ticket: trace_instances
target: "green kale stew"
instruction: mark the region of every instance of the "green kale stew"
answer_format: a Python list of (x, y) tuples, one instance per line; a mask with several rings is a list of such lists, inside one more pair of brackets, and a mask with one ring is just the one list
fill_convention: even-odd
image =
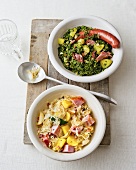
[(80, 26), (67, 30), (63, 37), (59, 38), (58, 41), (59, 46), (58, 49), (58, 55), (63, 64), (65, 68), (80, 76), (89, 76), (93, 75), (98, 74), (103, 71), (107, 68), (112, 64), (112, 60), (111, 59), (113, 55), (112, 50), (112, 46), (108, 43), (101, 39), (100, 39), (98, 34), (91, 35), (90, 32), (93, 28), (85, 26)]

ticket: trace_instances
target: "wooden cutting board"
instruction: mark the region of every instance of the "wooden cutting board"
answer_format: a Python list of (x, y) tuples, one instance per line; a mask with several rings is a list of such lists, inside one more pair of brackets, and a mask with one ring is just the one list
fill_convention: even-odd
[[(54, 27), (62, 20), (52, 19), (34, 19), (36, 20), (32, 20), (31, 35), (30, 52), (30, 56), (29, 60), (37, 63), (42, 67), (43, 67), (46, 73), (50, 76), (57, 79), (70, 84), (77, 85), (86, 89), (90, 90), (88, 89), (108, 95), (109, 95), (109, 80), (108, 78), (104, 80), (94, 83), (79, 83), (69, 80), (58, 73), (54, 68), (48, 59), (47, 48), (47, 44), (49, 36)], [(31, 104), (38, 95), (45, 90), (53, 86), (57, 85), (57, 84), (51, 81), (45, 80), (40, 83), (36, 84), (28, 84), (27, 88), (26, 109), (25, 113), (24, 134), (24, 144), (32, 144), (27, 132), (26, 123), (27, 125), (27, 114)], [(100, 99), (99, 100), (103, 107), (106, 115), (106, 130), (105, 135), (101, 143), (101, 145), (110, 145), (111, 138), (110, 131), (110, 104)]]

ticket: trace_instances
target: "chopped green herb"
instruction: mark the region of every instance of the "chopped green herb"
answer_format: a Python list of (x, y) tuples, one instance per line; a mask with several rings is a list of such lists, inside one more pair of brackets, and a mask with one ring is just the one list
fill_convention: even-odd
[(55, 120), (55, 117), (49, 117), (49, 119), (53, 122), (55, 122), (56, 118)]
[(67, 122), (68, 124), (68, 122), (60, 118), (59, 121), (60, 119), (60, 125), (65, 125)]
[(48, 118), (53, 122), (55, 122), (57, 118), (60, 122), (60, 125), (65, 125), (67, 122), (68, 124), (68, 122), (60, 118), (56, 117), (52, 117), (54, 116)]

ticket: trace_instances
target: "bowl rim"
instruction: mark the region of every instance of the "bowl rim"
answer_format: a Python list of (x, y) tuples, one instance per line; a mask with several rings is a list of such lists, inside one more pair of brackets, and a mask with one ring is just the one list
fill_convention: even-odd
[[(123, 45), (121, 37), (117, 30), (111, 23), (106, 20), (102, 18), (97, 16), (90, 15), (88, 16), (76, 16), (65, 19), (58, 24), (52, 31), (48, 40), (47, 49), (49, 57), (50, 60), (55, 69), (62, 75), (67, 78), (74, 81), (87, 83), (96, 82), (104, 79), (108, 77), (114, 72), (115, 72), (121, 63), (123, 56)], [(103, 22), (103, 24), (105, 24), (111, 29), (114, 31), (114, 35), (117, 36), (120, 41), (120, 48), (114, 50), (118, 50), (119, 54), (117, 54), (121, 57), (117, 57), (116, 60), (116, 66), (115, 64), (113, 68), (113, 66), (106, 69), (102, 72), (98, 74), (90, 76), (80, 76), (76, 75), (70, 71), (66, 69), (63, 65), (61, 67), (60, 65), (55, 58), (53, 52), (53, 48), (52, 43), (53, 45), (54, 38), (58, 31), (64, 26), (72, 21), (76, 20), (78, 19), (94, 19), (98, 21)]]
[[(76, 160), (82, 158), (86, 156), (92, 152), (98, 147), (104, 136), (106, 128), (106, 119), (104, 111), (101, 104), (100, 103), (97, 98), (86, 90), (80, 87), (73, 85), (57, 85), (59, 86), (52, 87), (43, 92), (35, 99), (30, 107), (29, 112), (28, 110), (27, 121), (27, 128), (28, 134), (30, 138), (30, 139), (33, 144), (37, 149), (38, 150), (43, 154), (53, 159), (60, 161), (71, 161)], [(49, 94), (57, 90), (58, 91), (64, 89), (73, 89), (84, 92), (87, 95), (92, 98), (95, 104), (98, 108), (101, 113), (101, 122), (102, 126), (99, 132), (99, 137), (95, 143), (94, 144), (92, 148), (88, 148), (90, 149), (85, 152), (84, 149), (80, 151), (71, 154), (63, 153), (59, 153), (51, 151), (51, 149), (43, 147), (43, 146), (37, 138), (35, 133), (33, 132), (32, 127), (32, 123), (33, 111), (34, 109), (40, 101), (42, 99)]]

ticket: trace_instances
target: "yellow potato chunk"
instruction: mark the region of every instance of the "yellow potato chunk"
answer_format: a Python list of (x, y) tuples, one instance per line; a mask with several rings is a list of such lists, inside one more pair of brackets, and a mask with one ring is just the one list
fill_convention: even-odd
[(44, 119), (44, 114), (45, 113), (41, 112), (39, 114), (39, 119), (37, 123), (37, 125), (41, 125), (43, 123)]
[(66, 114), (66, 121), (69, 121), (71, 117), (70, 113), (68, 111)]
[(78, 143), (77, 139), (73, 136), (70, 135), (67, 139), (67, 143), (72, 146), (77, 146), (78, 144)]
[(64, 134), (64, 135), (68, 132), (70, 128), (69, 125), (63, 125), (65, 126), (61, 126), (62, 130)]
[(63, 44), (64, 43), (64, 39), (62, 38), (58, 38), (58, 44)]
[(59, 117), (60, 113), (59, 112), (55, 112), (54, 116)]
[(83, 39), (79, 39), (78, 42), (80, 44), (84, 44), (85, 42), (85, 40)]
[(68, 108), (72, 106), (72, 102), (68, 100), (64, 100), (63, 99), (62, 104), (64, 108)]
[(76, 32), (71, 32), (70, 35), (72, 37), (74, 37), (75, 33)]
[(94, 126), (90, 126), (89, 129), (89, 130), (92, 134), (94, 131)]
[(100, 55), (100, 51), (104, 48), (104, 44), (98, 45), (100, 44), (94, 44), (94, 50), (96, 50), (98, 55), (99, 53)]
[(90, 48), (86, 45), (85, 46), (84, 44), (83, 49), (86, 54), (90, 52)]
[(58, 138), (58, 140), (55, 147), (52, 149), (55, 151), (59, 151), (64, 145), (66, 141), (66, 139)]
[(75, 33), (77, 32), (77, 28), (75, 28), (70, 32), (70, 36), (73, 37), (74, 37)]
[(103, 68), (107, 68), (112, 64), (112, 60), (110, 59), (104, 59), (100, 61), (100, 63), (102, 67)]
[(74, 46), (75, 49), (76, 47), (79, 48), (81, 47), (81, 44), (79, 43), (75, 43)]

